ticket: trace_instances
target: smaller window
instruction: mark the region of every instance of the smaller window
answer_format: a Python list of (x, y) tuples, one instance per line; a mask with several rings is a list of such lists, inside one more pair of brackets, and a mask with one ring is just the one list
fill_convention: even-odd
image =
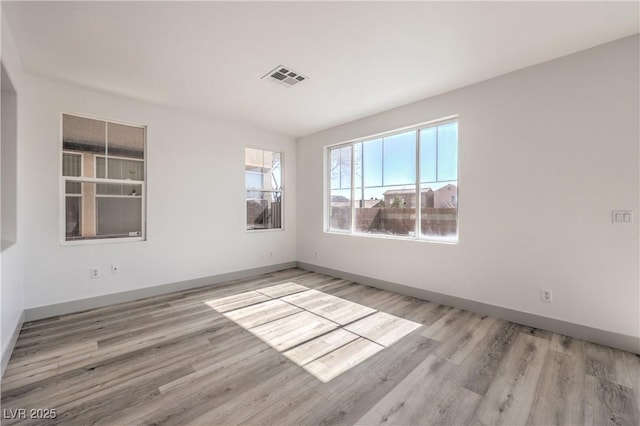
[(282, 207), (283, 197), (283, 153), (249, 148), (245, 149), (245, 177), (246, 199), (246, 230), (270, 229), (283, 229)]

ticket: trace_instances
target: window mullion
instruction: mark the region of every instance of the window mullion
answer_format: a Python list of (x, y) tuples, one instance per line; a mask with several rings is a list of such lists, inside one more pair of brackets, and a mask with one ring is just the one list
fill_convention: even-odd
[(356, 217), (355, 204), (355, 184), (354, 186), (355, 178), (355, 147), (352, 142), (350, 151), (351, 153), (351, 183), (350, 187), (351, 191), (351, 221), (350, 232), (352, 235), (355, 231), (355, 221)]
[(420, 130), (416, 130), (416, 179), (415, 177), (416, 185), (416, 216), (415, 231), (416, 233), (415, 238), (420, 238), (421, 234), (421, 194), (420, 169)]

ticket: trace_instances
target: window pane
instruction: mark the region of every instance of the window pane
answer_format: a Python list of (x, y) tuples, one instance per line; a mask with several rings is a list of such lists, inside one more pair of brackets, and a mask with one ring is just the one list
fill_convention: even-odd
[(134, 237), (142, 235), (142, 201), (141, 197), (96, 197), (96, 237)]
[(140, 159), (144, 158), (144, 128), (112, 123), (107, 123), (108, 137), (108, 155)]
[(83, 185), (79, 182), (65, 182), (65, 193), (68, 194), (81, 194), (81, 185)]
[(372, 140), (374, 141), (363, 142), (363, 158), (362, 162), (363, 164), (364, 186), (367, 187), (382, 186), (382, 139)]
[(415, 236), (416, 204), (416, 194), (415, 185), (404, 185), (402, 186), (391, 186), (367, 188), (357, 193), (355, 231), (373, 234), (407, 236)]
[[(79, 154), (80, 159), (76, 161), (81, 162), (84, 167), (79, 166), (85, 177), (94, 177), (93, 160), (95, 155), (104, 155), (106, 152), (106, 135), (107, 123), (100, 120), (94, 120), (90, 118), (78, 117), (71, 115), (63, 114), (62, 119), (62, 150), (69, 151)], [(79, 176), (70, 174), (64, 176)]]
[(350, 189), (345, 189), (343, 190), (340, 189), (336, 190), (332, 190), (330, 196), (330, 229), (335, 230), (345, 230), (347, 231), (351, 229), (351, 193)]
[(67, 194), (80, 193), (79, 189), (82, 188), (82, 197), (66, 195), (66, 240), (74, 240), (120, 237), (136, 237), (142, 235), (142, 185), (118, 184), (97, 184), (90, 182), (66, 182)]
[(357, 143), (353, 145), (354, 176), (355, 182), (352, 184), (357, 188), (362, 187), (363, 181), (363, 143)]
[(63, 176), (72, 176), (76, 177), (81, 176), (82, 166), (82, 156), (78, 154), (63, 153)]
[(341, 168), (340, 163), (340, 148), (335, 148), (330, 150), (330, 173), (331, 189), (340, 189), (340, 172)]
[(246, 189), (282, 190), (282, 153), (258, 150), (250, 148), (246, 148), (245, 153), (245, 185)]
[(246, 170), (245, 173), (246, 189), (262, 189), (263, 186), (262, 181), (263, 175), (261, 171)]
[(351, 146), (348, 146), (340, 148), (340, 189), (347, 189), (351, 187)]
[[(108, 178), (113, 179), (117, 179), (136, 180), (140, 181), (144, 180), (144, 164), (142, 161), (121, 159), (119, 158), (108, 158)], [(101, 159), (103, 164), (105, 159)], [(98, 178), (103, 176), (97, 175)], [(97, 173), (99, 170), (97, 166)], [(98, 161), (101, 158), (97, 158)]]
[[(271, 156), (271, 160), (270, 164), (265, 166), (270, 167), (271, 175), (271, 189), (276, 190), (282, 190), (282, 169), (281, 164), (282, 154), (277, 152), (268, 152)], [(267, 157), (265, 154), (265, 161)]]
[(249, 148), (245, 148), (245, 185), (247, 189), (246, 196), (246, 229), (250, 230), (259, 229), (281, 229), (283, 225), (282, 220), (283, 157), (282, 153)]
[(133, 184), (97, 184), (96, 186), (98, 195), (106, 195), (129, 196), (142, 196), (142, 186)]
[(346, 189), (350, 188), (351, 182), (351, 145), (343, 147), (330, 149), (330, 169), (331, 189)]
[(415, 153), (416, 149), (415, 146), (416, 132), (412, 131), (384, 138), (383, 143), (383, 183), (385, 186), (390, 185), (398, 185), (415, 183), (416, 161)]
[(66, 218), (65, 227), (66, 240), (75, 239), (81, 236), (81, 207), (82, 197), (68, 196), (65, 199), (65, 216)]
[(457, 142), (458, 137), (457, 132), (457, 122), (452, 122), (437, 127), (438, 151), (438, 172), (437, 181), (444, 181), (457, 180), (457, 165), (458, 161)]
[(105, 157), (101, 156), (96, 156), (95, 159), (96, 168), (95, 173), (95, 177), (100, 178), (106, 178), (106, 161)]
[(247, 191), (247, 229), (251, 230), (256, 229), (277, 229), (282, 228), (282, 192), (278, 191), (274, 192), (258, 191)]
[(432, 187), (422, 184), (422, 194), (428, 194), (428, 197), (423, 197), (421, 216), (421, 235), (433, 239), (441, 239), (451, 241), (457, 241), (458, 232), (457, 229), (457, 184), (451, 183), (445, 184), (437, 184)]
[(437, 180), (436, 171), (437, 133), (437, 127), (432, 127), (420, 130), (420, 182), (434, 182)]

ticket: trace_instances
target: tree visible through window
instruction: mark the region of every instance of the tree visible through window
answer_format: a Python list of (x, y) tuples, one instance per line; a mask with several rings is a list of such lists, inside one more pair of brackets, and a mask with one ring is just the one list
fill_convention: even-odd
[(353, 233), (409, 237), (436, 240), (456, 241), (458, 237), (457, 217), (458, 209), (458, 132), (457, 121), (448, 121), (329, 148), (329, 175), (330, 185), (328, 205), (329, 230)]
[(145, 158), (145, 127), (126, 125), (108, 121), (63, 114), (62, 167), (62, 178), (64, 182), (64, 225), (66, 241), (123, 238), (139, 239), (144, 237)]
[(271, 229), (282, 229), (283, 225), (282, 212), (283, 191), (282, 178), (283, 153), (274, 152), (250, 148), (245, 148), (245, 176), (246, 198), (246, 230)]

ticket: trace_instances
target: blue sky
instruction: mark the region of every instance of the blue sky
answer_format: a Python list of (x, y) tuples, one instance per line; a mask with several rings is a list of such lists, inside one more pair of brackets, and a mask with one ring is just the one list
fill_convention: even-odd
[[(364, 180), (365, 198), (382, 198), (382, 194), (392, 186), (396, 189), (414, 185), (416, 170), (416, 130), (360, 143), (354, 145), (356, 187), (360, 188)], [(420, 130), (420, 149), (421, 161), (420, 180), (423, 187), (437, 188), (457, 179), (458, 146), (457, 142), (458, 136), (457, 121)], [(351, 145), (331, 150), (332, 159), (331, 189), (339, 190), (339, 195), (348, 195), (351, 182)], [(335, 196), (338, 191), (333, 191)]]

